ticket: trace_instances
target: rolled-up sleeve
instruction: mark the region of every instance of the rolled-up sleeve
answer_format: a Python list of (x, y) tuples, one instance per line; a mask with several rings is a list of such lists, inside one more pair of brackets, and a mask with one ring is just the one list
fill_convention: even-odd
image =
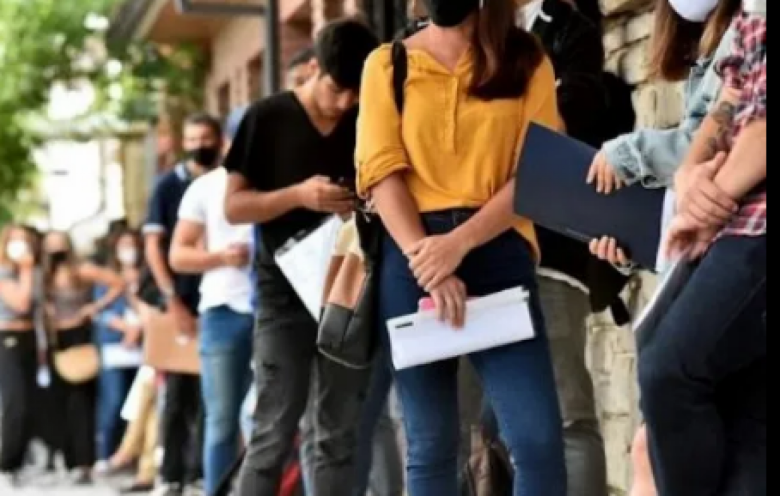
[(365, 65), (360, 98), (360, 109), (357, 127), (356, 160), (357, 172), (357, 189), (360, 196), (365, 197), (369, 195), (371, 189), (392, 174), (408, 169), (410, 165), (402, 137), (401, 118), (396, 105), (392, 80), (393, 75), (391, 51), (390, 46), (384, 46), (373, 53), (368, 59)]

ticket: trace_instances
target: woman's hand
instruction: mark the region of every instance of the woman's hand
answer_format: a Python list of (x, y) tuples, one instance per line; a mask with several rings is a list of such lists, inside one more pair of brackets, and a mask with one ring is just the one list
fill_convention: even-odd
[(428, 237), (415, 244), (407, 250), (405, 254), (410, 260), (410, 267), (419, 284), (426, 292), (430, 292), (441, 284), (457, 270), (470, 250), (463, 239), (451, 233), (446, 235)]
[(458, 278), (454, 276), (450, 276), (441, 283), (434, 287), (430, 294), (435, 304), (440, 321), (451, 323), (454, 328), (459, 329), (465, 325), (466, 311), (466, 305), (468, 296), (465, 284)]
[(125, 348), (132, 349), (137, 348), (142, 334), (142, 327), (135, 325), (127, 325), (126, 329), (123, 336), (122, 344)]
[(725, 153), (720, 153), (712, 161), (696, 166), (682, 168), (675, 177), (675, 186), (678, 197), (678, 212), (685, 215), (689, 221), (695, 221), (701, 229), (706, 229), (725, 225), (738, 211), (739, 205), (715, 184), (714, 179), (728, 158)]
[(667, 235), (664, 250), (665, 255), (669, 258), (673, 259), (684, 256), (693, 261), (700, 259), (706, 254), (720, 231), (720, 227), (716, 226), (701, 228), (697, 221), (685, 215), (678, 215), (672, 222), (670, 229)]
[(590, 248), (591, 254), (604, 261), (606, 261), (618, 267), (628, 267), (631, 265), (631, 261), (623, 249), (619, 247), (616, 239), (604, 236), (600, 239), (594, 239), (590, 244)]
[(613, 167), (608, 161), (605, 152), (601, 151), (595, 157), (588, 174), (587, 183), (595, 185), (597, 192), (603, 194), (608, 195), (615, 191), (622, 189), (624, 185), (623, 181), (616, 173)]
[(94, 319), (101, 311), (100, 307), (96, 304), (92, 303), (94, 304), (89, 304), (82, 307), (79, 314), (81, 318), (85, 321), (90, 321)]

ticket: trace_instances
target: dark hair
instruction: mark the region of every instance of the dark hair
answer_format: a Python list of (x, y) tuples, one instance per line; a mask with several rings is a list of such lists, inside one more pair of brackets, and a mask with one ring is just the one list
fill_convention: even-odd
[(184, 126), (200, 126), (209, 127), (215, 134), (215, 136), (221, 139), (223, 135), (223, 130), (222, 125), (218, 119), (207, 113), (197, 113), (189, 116), (184, 122)]
[(144, 258), (143, 254), (144, 250), (144, 245), (142, 237), (140, 233), (133, 229), (127, 228), (109, 235), (107, 246), (108, 250), (107, 257), (109, 268), (117, 272), (121, 269), (121, 265), (117, 257), (117, 251), (119, 243), (123, 238), (128, 237), (132, 238), (139, 255), (136, 268), (140, 268), (142, 266)]
[(287, 66), (287, 70), (291, 70), (297, 67), (308, 63), (315, 58), (315, 51), (313, 47), (308, 47), (296, 53), (291, 59)]
[(599, 0), (575, 0), (575, 4), (578, 10), (593, 23), (598, 27), (600, 33), (603, 31), (603, 27), (604, 15), (601, 9)]
[(470, 94), (484, 100), (514, 98), (524, 95), (534, 74), (544, 59), (544, 52), (538, 40), (532, 35), (516, 25), (516, 5), (514, 0), (487, 0), (477, 14), (473, 43), (475, 51), (475, 71)]
[(359, 90), (364, 64), (370, 53), (380, 45), (377, 37), (367, 25), (362, 22), (351, 19), (345, 19), (332, 22), (325, 26), (316, 37), (314, 52), (322, 74), (330, 76), (338, 86), (345, 89)]
[(701, 56), (710, 56), (715, 53), (734, 16), (740, 11), (742, 0), (721, 0), (716, 11), (707, 23), (695, 23), (682, 18), (674, 9), (668, 0), (658, 0), (652, 46), (651, 73), (653, 77), (671, 81), (685, 80), (690, 74), (691, 68)]

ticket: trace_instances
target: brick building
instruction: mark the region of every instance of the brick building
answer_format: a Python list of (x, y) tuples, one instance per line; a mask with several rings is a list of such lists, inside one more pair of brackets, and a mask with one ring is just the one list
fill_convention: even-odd
[[(188, 15), (177, 12), (175, 0), (128, 0), (137, 7), (126, 12), (124, 35), (168, 44), (184, 41), (200, 43), (210, 55), (210, 71), (204, 86), (204, 100), (208, 110), (224, 116), (230, 109), (247, 103), (266, 93), (261, 74), (268, 58), (266, 25), (260, 17), (242, 16), (229, 17)], [(606, 439), (610, 469), (610, 483), (614, 496), (626, 496), (632, 478), (629, 451), (632, 439), (640, 420), (636, 374), (636, 355), (631, 329), (618, 329), (608, 316), (595, 316), (592, 322), (589, 349), (590, 363), (599, 399), (600, 416)], [(606, 16), (605, 43), (608, 54), (608, 68), (636, 87), (635, 98), (640, 126), (666, 128), (676, 125), (681, 119), (683, 100), (682, 85), (650, 82), (648, 72), (648, 43), (652, 27), (652, 0), (601, 0), (601, 6)], [(415, 10), (415, 5), (405, 5), (405, 0), (279, 0), (278, 46), (280, 63), (283, 67), (293, 54), (310, 43), (313, 33), (329, 19), (361, 13), (370, 19), (384, 37), (388, 37), (403, 19), (407, 10)], [(654, 284), (653, 277), (645, 276), (634, 280), (626, 296), (633, 311), (637, 313), (647, 301)], [(208, 0), (212, 4), (260, 5), (261, 0)], [(207, 0), (191, 0), (196, 5)]]

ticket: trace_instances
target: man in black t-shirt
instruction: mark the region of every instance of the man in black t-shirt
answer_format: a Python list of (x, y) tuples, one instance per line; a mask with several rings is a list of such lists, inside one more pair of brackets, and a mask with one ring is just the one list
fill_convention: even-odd
[(242, 496), (277, 496), (280, 478), (308, 400), (311, 380), (315, 382), (311, 390), (315, 396), (316, 456), (309, 478), (311, 496), (335, 496), (349, 491), (345, 485), (352, 482), (356, 432), (367, 378), (365, 372), (351, 370), (319, 356), (316, 347), (317, 325), (274, 261), (274, 253), (299, 232), (313, 229), (329, 215), (352, 212), (355, 197), (349, 186), (355, 182), (354, 156), (358, 93), (365, 58), (378, 46), (378, 40), (368, 27), (354, 20), (344, 20), (327, 25), (316, 38), (314, 59), (310, 62), (313, 76), (301, 88), (260, 101), (248, 111), (225, 164), (230, 174), (225, 214), (232, 223), (261, 224), (261, 245), (258, 249), (259, 316), (255, 339), (255, 362), (257, 369), (257, 401), (255, 430), (240, 477), (237, 495)]

